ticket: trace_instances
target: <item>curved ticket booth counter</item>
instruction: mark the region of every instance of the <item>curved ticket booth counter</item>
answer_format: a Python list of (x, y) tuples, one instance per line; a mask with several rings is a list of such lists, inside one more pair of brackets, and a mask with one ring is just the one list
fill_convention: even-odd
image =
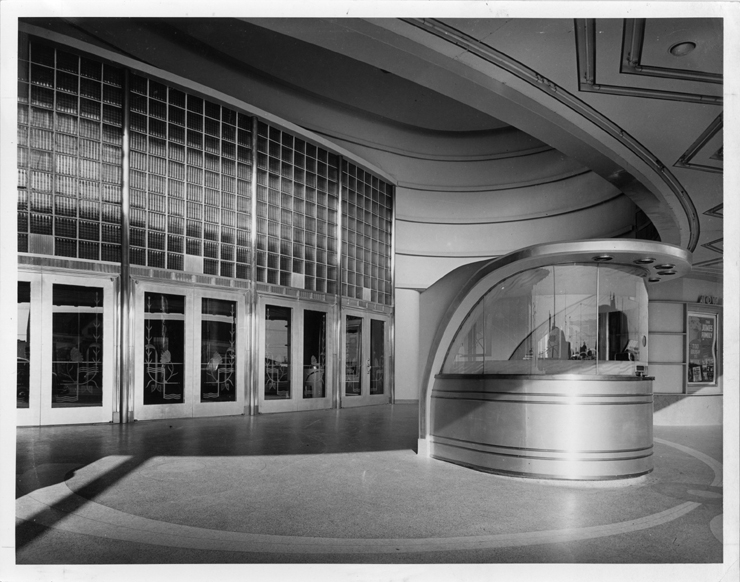
[(602, 240), (538, 245), (465, 270), (464, 281), (447, 278), (440, 282), (449, 301), (436, 301), (437, 308), (446, 307), (430, 350), (423, 425), (432, 457), (498, 473), (539, 478), (598, 480), (639, 476), (652, 471), (653, 413), (652, 380), (648, 375), (648, 285), (686, 274), (690, 268), (689, 253), (671, 245), (631, 240)]

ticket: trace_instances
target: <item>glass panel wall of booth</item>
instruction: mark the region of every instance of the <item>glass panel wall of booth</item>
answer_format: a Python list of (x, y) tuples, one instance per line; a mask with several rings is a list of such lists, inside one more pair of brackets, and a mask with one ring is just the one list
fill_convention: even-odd
[(443, 367), (444, 374), (565, 374), (634, 375), (637, 365), (647, 365), (647, 293), (641, 269), (626, 266), (580, 265), (575, 264), (542, 267), (528, 270), (500, 282), (484, 295), (465, 320), (452, 343)]

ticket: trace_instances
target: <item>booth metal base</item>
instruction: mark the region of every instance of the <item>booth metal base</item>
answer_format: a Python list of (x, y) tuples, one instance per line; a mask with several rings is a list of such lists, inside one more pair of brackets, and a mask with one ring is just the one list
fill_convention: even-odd
[(481, 470), (505, 475), (543, 479), (591, 480), (627, 479), (650, 473), (653, 468), (653, 408), (652, 379), (615, 376), (487, 376), (440, 376), (436, 378), (432, 396), (429, 452), (432, 457)]

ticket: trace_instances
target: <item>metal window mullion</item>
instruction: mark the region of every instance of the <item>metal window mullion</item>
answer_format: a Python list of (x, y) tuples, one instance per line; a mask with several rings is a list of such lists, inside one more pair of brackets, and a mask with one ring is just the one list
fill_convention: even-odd
[(130, 170), (130, 98), (129, 94), (130, 74), (129, 69), (124, 69), (123, 104), (122, 174), (121, 221), (121, 264), (120, 287), (120, 346), (119, 357), (121, 368), (120, 383), (119, 422), (124, 423), (133, 421), (134, 417), (133, 403), (134, 381), (131, 372), (134, 361), (134, 352), (132, 344), (132, 332), (134, 328), (133, 297), (133, 286), (130, 275)]
[(390, 401), (392, 404), (396, 402), (395, 379), (395, 313), (396, 299), (395, 276), (395, 252), (396, 230), (396, 212), (395, 193), (396, 189), (394, 185), (392, 189), (391, 203), (392, 205), (392, 211), (390, 257), (390, 282), (391, 288), (390, 293), (391, 305), (389, 337), (389, 367)]
[(334, 396), (332, 400), (332, 408), (341, 408), (341, 394), (343, 386), (343, 380), (342, 371), (344, 368), (342, 358), (342, 343), (344, 339), (341, 334), (343, 313), (342, 309), (343, 291), (342, 293), (343, 279), (343, 269), (342, 265), (343, 247), (343, 204), (344, 194), (343, 177), (344, 157), (337, 154), (338, 166), (338, 181), (337, 230), (337, 306), (335, 326), (336, 350), (334, 352), (336, 355), (334, 365)]
[[(255, 415), (259, 412), (258, 401), (258, 365), (259, 361), (258, 354), (258, 299), (256, 286), (257, 280), (256, 268), (257, 240), (257, 194), (258, 154), (257, 150), (258, 136), (258, 117), (252, 116), (252, 137), (251, 141), (252, 149), (252, 178), (250, 186), (251, 196), (251, 223), (250, 242), (251, 246), (250, 261), (250, 315), (248, 319), (248, 327), (250, 348), (248, 352), (248, 372), (245, 399), (248, 403), (244, 414)], [(239, 128), (237, 119), (237, 153), (238, 151), (238, 134)]]

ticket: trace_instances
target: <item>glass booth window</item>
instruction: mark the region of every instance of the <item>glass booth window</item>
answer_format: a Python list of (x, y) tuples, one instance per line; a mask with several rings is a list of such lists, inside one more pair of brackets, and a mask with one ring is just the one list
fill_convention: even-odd
[(30, 361), (31, 357), (30, 346), (30, 331), (31, 309), (30, 286), (30, 282), (18, 282), (17, 303), (17, 408), (29, 408), (30, 386)]
[(285, 307), (267, 305), (265, 319), (265, 355), (264, 396), (266, 400), (277, 399), (289, 399), (291, 395), (291, 329), (292, 309)]
[(144, 364), (144, 405), (163, 404), (178, 404), (184, 402), (185, 297), (181, 296), (157, 293), (145, 293)]
[(237, 336), (236, 317), (236, 302), (207, 298), (202, 298), (201, 338), (201, 402), (232, 402), (236, 400), (236, 340)]
[(475, 306), (458, 331), (447, 355), (442, 373), (457, 374), (563, 374), (634, 375), (636, 363), (647, 364), (647, 293), (641, 269), (627, 266), (579, 265), (563, 265), (542, 267), (522, 272), (498, 283)]
[(67, 407), (102, 406), (103, 388), (103, 288), (98, 288), (67, 285), (53, 285), (52, 347), (53, 358), (52, 367), (52, 408)]

